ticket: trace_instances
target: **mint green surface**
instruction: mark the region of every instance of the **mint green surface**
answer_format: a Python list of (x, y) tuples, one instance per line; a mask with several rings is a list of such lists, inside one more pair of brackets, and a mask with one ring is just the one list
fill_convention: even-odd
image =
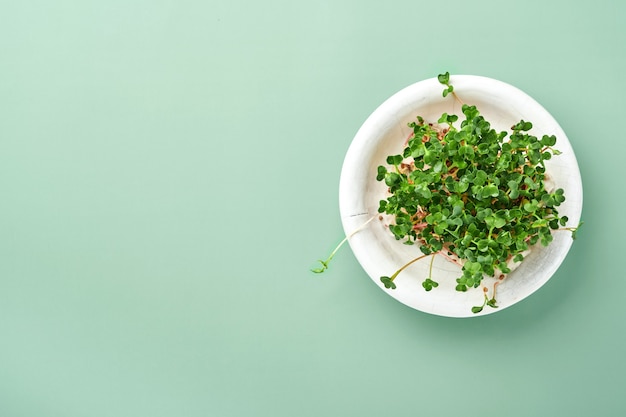
[[(3, 1), (0, 16), (0, 417), (340, 416), (626, 416), (626, 332), (626, 283), (623, 265), (623, 133), (626, 87), (626, 2), (617, 1), (313, 1)], [(584, 183), (584, 228), (558, 273), (532, 297), (495, 315), (463, 320), (431, 316), (402, 306), (374, 285), (346, 246), (323, 277), (307, 270), (343, 237), (338, 210), (338, 182), (343, 157), (357, 129), (378, 105), (401, 88), (447, 70), (452, 73), (484, 75), (516, 85), (542, 103), (562, 125), (576, 151)]]

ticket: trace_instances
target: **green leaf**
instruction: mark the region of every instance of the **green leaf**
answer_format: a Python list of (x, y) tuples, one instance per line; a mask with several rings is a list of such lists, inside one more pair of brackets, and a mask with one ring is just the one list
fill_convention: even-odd
[(423, 185), (416, 187), (415, 192), (420, 195), (424, 198), (428, 200), (430, 200), (432, 196), (432, 192), (431, 191), (427, 186)]
[(552, 135), (551, 136), (545, 135), (544, 135), (541, 140), (541, 144), (544, 146), (550, 146), (550, 147), (555, 145), (557, 140), (556, 136)]
[(548, 246), (551, 241), (552, 243), (553, 237), (551, 234), (541, 235), (541, 242), (542, 246)]
[(483, 155), (488, 154), (490, 149), (489, 144), (485, 143), (482, 143), (477, 146), (478, 153)]
[(481, 272), (481, 267), (480, 263), (468, 261), (464, 266), (464, 271), (467, 271), (469, 275), (473, 275)]
[(490, 184), (486, 186), (485, 186), (482, 191), (482, 195), (484, 198), (491, 197), (498, 197), (499, 193), (498, 187), (496, 185)]
[(395, 185), (396, 185), (402, 181), (402, 178), (400, 174), (393, 172), (388, 172), (385, 177), (385, 182), (387, 186), (391, 187)]
[(404, 159), (402, 155), (392, 155), (387, 157), (386, 162), (391, 165), (399, 165), (403, 160)]
[[(450, 124), (458, 120), (458, 116), (456, 115), (448, 115), (450, 114), (444, 112), (437, 122), (440, 123), (446, 123)], [(449, 90), (452, 91), (449, 88), (448, 90), (444, 90), (444, 92)]]
[(386, 276), (382, 276), (380, 279), (380, 281), (384, 284), (385, 288), (390, 289), (395, 289), (396, 287), (396, 285), (390, 277)]
[(532, 129), (533, 126), (531, 122), (527, 122), (523, 120), (522, 120), (514, 126), (513, 130), (523, 131), (527, 131), (531, 129)]
[(486, 304), (491, 307), (494, 308), (498, 308), (498, 307), (496, 303), (496, 299), (494, 298), (492, 298), (488, 300)]
[(526, 202), (523, 207), (525, 211), (532, 213), (536, 211), (537, 209), (537, 205), (530, 202)]
[(435, 232), (440, 235), (443, 234), (446, 229), (448, 229), (449, 225), (447, 221), (445, 220), (443, 221), (442, 221), (435, 226)]
[(504, 218), (500, 217), (496, 217), (495, 221), (494, 222), (494, 227), (498, 229), (499, 229), (503, 227), (507, 224), (507, 220)]
[(471, 308), (472, 313), (476, 314), (481, 312), (483, 310), (483, 306), (475, 306)]
[(466, 192), (469, 187), (469, 181), (465, 178), (463, 178), (457, 182), (456, 183), (454, 191), (460, 194)]
[[(454, 226), (458, 227), (463, 225), (463, 221), (461, 218), (457, 217), (455, 218), (449, 218), (447, 221), (448, 224)], [(448, 228), (449, 230), (449, 225)], [(461, 208), (460, 210), (462, 210)]]
[(376, 176), (377, 181), (382, 181), (387, 173), (387, 169), (383, 166), (378, 166), (377, 173), (377, 178)]
[(422, 283), (423, 288), (427, 291), (430, 291), (438, 286), (438, 283), (434, 281), (430, 278), (426, 278)]
[(484, 239), (477, 242), (477, 247), (479, 251), (484, 252), (488, 250), (489, 246), (489, 241), (486, 239)]
[(425, 255), (429, 255), (433, 252), (432, 251), (427, 245), (421, 245), (420, 247), (420, 251)]
[(478, 170), (475, 174), (473, 181), (474, 186), (475, 185), (480, 185), (478, 186), (484, 185), (488, 178), (488, 176), (485, 171), (481, 170)]
[(450, 75), (449, 72), (446, 72), (446, 73), (438, 75), (438, 81), (442, 84), (447, 85), (449, 82)]
[(511, 235), (509, 231), (502, 231), (498, 233), (496, 240), (499, 244), (507, 246), (511, 245), (513, 241)]
[(491, 229), (495, 228), (496, 217), (492, 215), (491, 215), (484, 217), (484, 221), (488, 228)]

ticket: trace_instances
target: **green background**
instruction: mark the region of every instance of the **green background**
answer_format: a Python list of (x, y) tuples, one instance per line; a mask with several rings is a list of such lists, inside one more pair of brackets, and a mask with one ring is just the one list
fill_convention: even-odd
[[(624, 227), (621, 217), (624, 140), (621, 130), (626, 92), (626, 2), (617, 1), (313, 1), (26, 1), (0, 3), (0, 413), (3, 417), (208, 416), (432, 416), (626, 415), (625, 281), (621, 267)], [(542, 103), (562, 125), (576, 151), (584, 183), (584, 228), (558, 273), (532, 297), (497, 314), (473, 319), (450, 319), (428, 315), (403, 306), (377, 288), (346, 247), (338, 254), (326, 275), (316, 276), (308, 270), (343, 237), (338, 208), (338, 182), (344, 155), (357, 129), (377, 106), (402, 87), (445, 71), (488, 76), (516, 85)]]

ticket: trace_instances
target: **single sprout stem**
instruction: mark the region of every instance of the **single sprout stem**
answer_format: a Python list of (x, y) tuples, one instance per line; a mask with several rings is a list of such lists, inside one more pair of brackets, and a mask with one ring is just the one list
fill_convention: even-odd
[(322, 266), (318, 268), (311, 269), (312, 272), (317, 273), (321, 273), (328, 269), (328, 265), (329, 263), (341, 247), (353, 236), (360, 231), (375, 218), (378, 216), (373, 216), (344, 238), (334, 249), (330, 254), (326, 260), (318, 260)]
[(584, 223), (582, 220), (576, 227), (564, 227), (556, 229), (556, 231), (567, 231), (571, 232), (572, 236), (572, 239), (576, 239), (576, 234), (577, 232)]
[(430, 261), (429, 272), (429, 278), (433, 279), (432, 278), (432, 270), (435, 256), (432, 256)]
[[(424, 255), (420, 256), (408, 262), (397, 270), (390, 278), (390, 281), (392, 281), (405, 269), (412, 264), (416, 262), (429, 256), (435, 257), (433, 256), (437, 254), (435, 253), (430, 253), (432, 254)], [(432, 267), (432, 262), (431, 265)]]
[(489, 299), (486, 292), (484, 294), (484, 300), (482, 305), (481, 306), (477, 306), (472, 309), (474, 313), (477, 313), (481, 311), (486, 306)]
[(458, 103), (462, 106), (465, 104), (458, 96), (455, 92), (456, 91), (452, 91), (451, 93), (452, 95)]
[(498, 285), (499, 285), (501, 281), (496, 281), (493, 286), (493, 294), (492, 299), (496, 299), (496, 289)]

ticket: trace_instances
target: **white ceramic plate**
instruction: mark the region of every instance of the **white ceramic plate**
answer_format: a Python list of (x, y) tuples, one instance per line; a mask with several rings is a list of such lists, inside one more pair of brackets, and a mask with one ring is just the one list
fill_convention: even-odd
[[(572, 244), (571, 234), (567, 231), (554, 233), (554, 239), (548, 247), (537, 246), (525, 259), (497, 288), (498, 309), (486, 307), (478, 314), (471, 313), (471, 307), (482, 304), (484, 297), (480, 287), (463, 293), (455, 291), (456, 279), (461, 275), (460, 267), (439, 256), (434, 259), (433, 278), (440, 286), (427, 293), (421, 284), (428, 275), (429, 258), (409, 266), (395, 279), (396, 289), (385, 289), (379, 278), (393, 274), (398, 268), (421, 254), (417, 246), (408, 246), (396, 240), (382, 222), (376, 219), (351, 237), (349, 243), (357, 259), (367, 273), (379, 287), (397, 300), (415, 309), (437, 315), (453, 317), (473, 317), (497, 312), (522, 300), (540, 288), (555, 272), (566, 256)], [(410, 85), (388, 99), (372, 113), (356, 134), (345, 157), (340, 180), (340, 212), (345, 233), (350, 234), (377, 213), (380, 200), (386, 198), (387, 185), (376, 180), (377, 167), (384, 164), (388, 155), (401, 153), (405, 140), (412, 131), (406, 124), (420, 115), (427, 121), (436, 122), (443, 112), (462, 116), (460, 105), (452, 96), (442, 97), (443, 86), (434, 78)], [(559, 208), (559, 214), (569, 216), (568, 226), (576, 226), (579, 222), (582, 209), (582, 185), (580, 173), (574, 152), (566, 135), (554, 118), (536, 101), (515, 87), (490, 78), (466, 75), (451, 75), (450, 81), (459, 97), (467, 104), (475, 105), (496, 131), (510, 131), (510, 127), (522, 119), (534, 123), (530, 133), (540, 137), (544, 134), (557, 136), (556, 148), (563, 153), (546, 162), (546, 168), (556, 187), (565, 189), (566, 200)], [(483, 282), (490, 289), (494, 279), (486, 278)]]

